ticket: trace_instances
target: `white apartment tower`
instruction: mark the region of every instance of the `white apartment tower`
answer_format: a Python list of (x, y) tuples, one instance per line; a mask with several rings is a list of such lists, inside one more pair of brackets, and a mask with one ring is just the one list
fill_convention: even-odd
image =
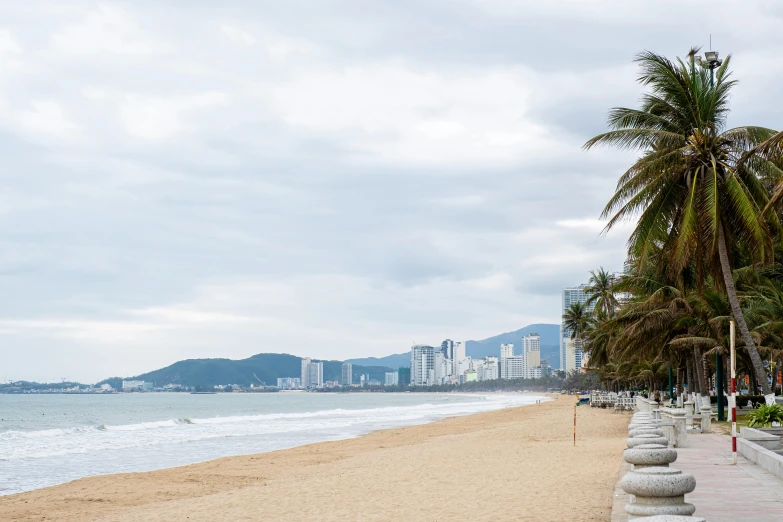
[[(588, 297), (584, 292), (585, 284), (577, 286), (564, 288), (562, 292), (562, 306), (561, 317), (572, 304), (576, 302), (585, 303)], [(567, 372), (567, 356), (566, 343), (571, 337), (572, 331), (564, 326), (562, 318), (561, 320), (560, 335), (560, 369)], [(581, 367), (582, 352), (581, 347), (581, 343), (577, 343), (574, 352), (576, 368)], [(586, 307), (586, 311), (592, 311), (594, 306), (592, 304)]]
[(532, 369), (540, 366), (540, 337), (537, 333), (533, 333), (525, 336), (522, 340), (522, 356), (525, 361), (525, 378), (534, 378), (532, 375)]
[(347, 362), (342, 364), (342, 368), (341, 383), (342, 386), (351, 386), (353, 381), (352, 380), (352, 364)]
[(319, 388), (323, 386), (323, 362), (311, 362), (308, 366), (308, 387), (315, 388)]
[(309, 374), (309, 366), (311, 362), (311, 358), (302, 358), (301, 363), (301, 386), (306, 389), (310, 387)]
[(434, 384), (435, 378), (435, 348), (423, 345), (414, 345), (411, 350), (411, 385), (416, 386), (428, 386)]
[(514, 356), (514, 344), (501, 344), (500, 351), (500, 378), (505, 379), (509, 378), (506, 374), (506, 365), (505, 360), (509, 358)]
[(466, 358), (466, 350), (465, 343), (460, 341), (454, 342), (452, 363), (453, 365), (452, 376), (458, 384), (463, 373), (460, 370), (460, 365)]

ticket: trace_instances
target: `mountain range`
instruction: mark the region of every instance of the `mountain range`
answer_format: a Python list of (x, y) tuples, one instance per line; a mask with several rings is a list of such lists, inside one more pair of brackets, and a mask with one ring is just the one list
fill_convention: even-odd
[[(262, 353), (240, 360), (222, 358), (206, 359), (190, 359), (177, 362), (167, 367), (125, 379), (152, 382), (157, 386), (176, 384), (187, 386), (212, 386), (220, 384), (237, 384), (243, 386), (266, 384), (275, 385), (277, 378), (299, 376), (301, 372), (301, 357), (289, 354), (271, 353)], [(538, 333), (541, 337), (541, 359), (547, 359), (550, 365), (557, 367), (559, 363), (559, 324), (533, 324), (512, 332), (505, 333), (479, 341), (466, 341), (466, 355), (475, 358), (482, 358), (488, 355), (499, 356), (500, 344), (514, 343), (516, 354), (520, 351), (522, 337), (531, 333)], [(358, 383), (359, 375), (368, 373), (371, 379), (384, 380), (384, 373), (405, 366), (410, 366), (410, 352), (377, 358), (373, 357), (347, 360), (353, 364), (354, 381)], [(340, 380), (342, 361), (324, 360), (324, 381)], [(114, 377), (100, 382), (109, 384), (116, 388), (120, 387), (122, 378)]]
[[(466, 355), (475, 358), (483, 358), (489, 355), (494, 356), (499, 356), (501, 344), (515, 344), (515, 353), (520, 353), (522, 337), (534, 333), (540, 334), (541, 340), (541, 359), (546, 359), (551, 366), (559, 367), (559, 331), (560, 325), (554, 324), (539, 323), (530, 325), (515, 331), (503, 333), (483, 340), (477, 341), (472, 340), (466, 341)], [(345, 361), (360, 365), (383, 366), (394, 368), (410, 366), (411, 358), (410, 351), (378, 358), (374, 357), (351, 359)]]

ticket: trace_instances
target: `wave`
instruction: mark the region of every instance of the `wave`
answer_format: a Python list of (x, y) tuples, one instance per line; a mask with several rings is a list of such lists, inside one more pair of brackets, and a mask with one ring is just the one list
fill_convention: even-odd
[(476, 397), (477, 400), (432, 402), (413, 405), (352, 409), (338, 408), (305, 412), (222, 416), (203, 418), (186, 417), (116, 425), (103, 424), (31, 431), (9, 431), (0, 433), (0, 460), (19, 460), (92, 453), (108, 450), (174, 445), (232, 437), (262, 437), (266, 440), (279, 440), (296, 438), (298, 433), (322, 432), (350, 436), (386, 427), (416, 424), (448, 416), (454, 416), (530, 403), (530, 397), (510, 396)]

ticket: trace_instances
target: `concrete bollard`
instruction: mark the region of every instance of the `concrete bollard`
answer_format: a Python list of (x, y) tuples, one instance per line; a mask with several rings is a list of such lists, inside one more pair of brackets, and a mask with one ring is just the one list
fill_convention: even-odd
[(632, 448), (626, 449), (623, 454), (624, 461), (633, 465), (635, 470), (647, 467), (655, 466), (666, 467), (677, 459), (677, 452), (673, 449), (671, 449), (664, 445), (658, 444), (644, 444)]
[(644, 522), (707, 522), (707, 518), (695, 517), (688, 517), (680, 515), (657, 515), (653, 517), (644, 517)]
[(686, 413), (686, 409), (673, 409), (669, 411), (673, 423), (674, 437), (675, 444), (678, 448), (687, 447), (687, 438)]
[(711, 429), (711, 419), (712, 409), (710, 405), (700, 407), (701, 419), (701, 425), (702, 433), (710, 433)]
[(650, 434), (659, 436), (663, 437), (666, 435), (663, 429), (655, 427), (642, 427), (629, 430), (628, 436), (633, 437), (643, 434)]
[(625, 505), (625, 511), (632, 516), (645, 517), (659, 515), (692, 515), (695, 511), (695, 507), (691, 504), (684, 502), (684, 495), (693, 491), (696, 485), (695, 477), (670, 467), (654, 466), (643, 468), (626, 473), (620, 481), (620, 485), (625, 492), (634, 496), (633, 501)]
[(647, 444), (658, 444), (663, 445), (668, 447), (668, 439), (665, 437), (652, 434), (642, 434), (626, 439), (627, 448), (633, 448), (640, 445)]

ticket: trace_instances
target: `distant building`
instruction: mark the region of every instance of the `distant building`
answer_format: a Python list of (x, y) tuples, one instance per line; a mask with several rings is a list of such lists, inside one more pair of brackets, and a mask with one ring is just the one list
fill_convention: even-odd
[(102, 391), (112, 391), (113, 389), (111, 385), (105, 383), (101, 385), (99, 389)]
[(127, 381), (122, 381), (122, 390), (125, 391), (142, 390), (144, 386), (145, 382), (142, 380), (131, 380)]
[(571, 339), (565, 340), (566, 350), (566, 354), (564, 371), (567, 373), (579, 369), (578, 361), (581, 362), (577, 356), (577, 352), (581, 352), (578, 341)]
[(493, 356), (487, 356), (484, 360), (483, 364), (476, 369), (477, 377), (478, 381), (497, 380), (499, 377), (499, 365), (498, 358)]
[(471, 382), (476, 381), (478, 380), (478, 376), (476, 370), (469, 370), (465, 372), (464, 377), (464, 382)]
[(366, 381), (367, 386), (380, 386), (381, 384), (382, 383), (378, 380), (376, 379), (370, 379)]
[(398, 370), (398, 384), (401, 386), (409, 386), (411, 383), (411, 371), (409, 367), (400, 367)]
[(309, 375), (309, 366), (312, 361), (309, 357), (301, 358), (301, 386), (306, 389), (310, 387)]
[(502, 368), (505, 379), (520, 379), (526, 377), (526, 368), (524, 355), (509, 357), (503, 359)]
[[(535, 332), (524, 337), (522, 341), (522, 357), (524, 358), (525, 374), (525, 378), (534, 378), (531, 372), (532, 368), (540, 367), (540, 336)], [(540, 370), (538, 373), (540, 379)]]
[(466, 358), (466, 348), (465, 343), (460, 341), (455, 341), (453, 348), (453, 357), (452, 362), (453, 368), (452, 373), (452, 377), (455, 382), (459, 383), (462, 376), (461, 369), (461, 364)]
[(308, 385), (309, 388), (319, 388), (323, 386), (323, 362), (311, 362), (308, 366), (309, 370), (309, 374)]
[(506, 365), (505, 361), (509, 358), (514, 356), (514, 344), (501, 344), (500, 351), (500, 379), (507, 379), (509, 378), (506, 373)]
[[(571, 304), (578, 302), (583, 303), (587, 302), (588, 297), (584, 290), (586, 286), (584, 284), (574, 287), (567, 287), (562, 290), (562, 309), (561, 316), (566, 313)], [(566, 343), (571, 337), (572, 331), (565, 327), (563, 320), (561, 318), (560, 337), (560, 369), (567, 371), (567, 362)], [(579, 343), (575, 348), (575, 364), (573, 369), (581, 367), (582, 351), (582, 347)], [(591, 304), (585, 307), (587, 311), (592, 312), (595, 305)]]
[(435, 348), (430, 346), (420, 345), (414, 345), (411, 351), (411, 384), (415, 386), (429, 386), (435, 384)]
[(302, 387), (300, 378), (292, 377), (287, 377), (283, 378), (277, 378), (277, 389), (284, 390), (301, 389)]
[(446, 359), (453, 360), (454, 358), (454, 341), (447, 339), (441, 345), (441, 351)]
[(346, 386), (351, 386), (353, 382), (352, 373), (352, 364), (347, 362), (342, 364), (342, 372), (341, 385)]
[(396, 372), (386, 372), (385, 375), (385, 386), (395, 386), (398, 384), (399, 380), (398, 373)]

